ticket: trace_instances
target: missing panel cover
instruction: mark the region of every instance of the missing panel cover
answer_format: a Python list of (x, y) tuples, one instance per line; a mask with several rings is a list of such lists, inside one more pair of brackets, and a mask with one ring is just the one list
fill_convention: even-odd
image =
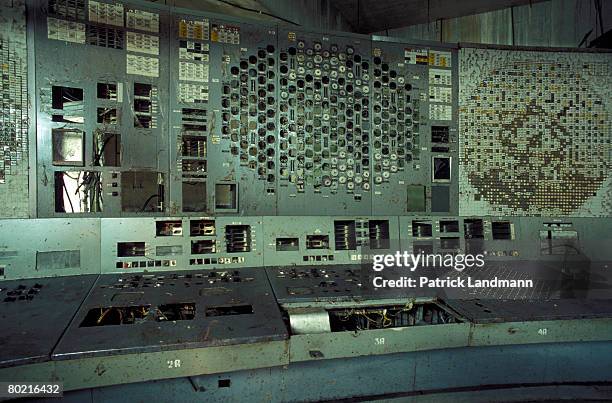
[(156, 212), (163, 211), (164, 201), (164, 189), (163, 174), (155, 172), (144, 172), (130, 171), (121, 173), (121, 197), (122, 211), (127, 212), (135, 212), (139, 213), (146, 212)]
[(52, 129), (53, 165), (60, 166), (84, 166), (84, 145), (85, 139), (83, 131), (76, 129)]
[(119, 133), (96, 131), (93, 144), (94, 148), (93, 162), (95, 166), (105, 166), (116, 167), (121, 166), (121, 136)]
[(80, 171), (73, 171), (59, 172), (54, 172), (55, 210), (56, 213), (95, 213), (103, 211), (103, 196), (102, 177), (100, 172)]

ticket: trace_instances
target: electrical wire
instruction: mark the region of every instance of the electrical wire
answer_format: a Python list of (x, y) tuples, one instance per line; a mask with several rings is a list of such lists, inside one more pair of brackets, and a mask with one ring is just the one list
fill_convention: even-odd
[(142, 208), (142, 209), (139, 211), (144, 212), (146, 208), (151, 201), (152, 200), (157, 197), (159, 197), (159, 195), (157, 194), (153, 194), (155, 195), (152, 195), (147, 199)]

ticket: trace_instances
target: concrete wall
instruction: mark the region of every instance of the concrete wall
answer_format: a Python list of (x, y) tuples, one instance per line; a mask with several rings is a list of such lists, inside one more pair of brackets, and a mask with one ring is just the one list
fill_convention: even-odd
[[(586, 33), (593, 28), (593, 33), (589, 36), (589, 40), (596, 38), (602, 31), (598, 24), (593, 0), (552, 0), (544, 2), (451, 19), (380, 32), (376, 34), (409, 39), (418, 39), (451, 42), (468, 42), (509, 45), (577, 47)], [(612, 28), (612, 0), (602, 0), (603, 33)]]
[[(248, 8), (264, 11), (299, 24), (303, 28), (308, 30), (341, 31), (354, 31), (348, 23), (332, 5), (332, 0), (227, 0), (231, 3)], [(150, 0), (154, 2), (197, 10), (207, 11), (239, 17), (256, 19), (268, 22), (281, 22), (266, 15), (243, 10), (216, 0)]]

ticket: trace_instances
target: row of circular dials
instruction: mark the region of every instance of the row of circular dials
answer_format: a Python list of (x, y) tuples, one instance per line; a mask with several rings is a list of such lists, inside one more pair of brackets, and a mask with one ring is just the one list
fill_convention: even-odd
[(294, 45), (282, 50), (279, 56), (279, 126), (280, 130), (279, 149), (279, 177), (296, 185), (298, 191), (304, 191), (305, 186), (311, 186), (316, 190), (327, 188), (333, 192), (343, 189), (350, 193), (360, 190), (366, 191), (370, 190), (370, 153), (369, 100), (370, 66), (369, 61), (355, 51), (352, 46), (325, 45), (321, 42), (308, 43), (298, 39)]
[(232, 155), (238, 157), (241, 165), (256, 171), (259, 179), (271, 183), (275, 183), (276, 103), (275, 81), (276, 82), (274, 46), (268, 45), (267, 47), (258, 49), (256, 54), (241, 57), (238, 65), (231, 65), (222, 86), (222, 134), (230, 138), (230, 150)]
[[(404, 169), (414, 159), (418, 159), (418, 134), (413, 129), (415, 124), (418, 124), (418, 99), (412, 99), (412, 86), (409, 81), (408, 72), (403, 68), (393, 69), (384, 61), (376, 55), (373, 59), (373, 94), (372, 98), (373, 106), (372, 127), (373, 137), (372, 141), (373, 155), (373, 184), (380, 184), (388, 181), (393, 174)], [(412, 151), (417, 151), (416, 155)]]

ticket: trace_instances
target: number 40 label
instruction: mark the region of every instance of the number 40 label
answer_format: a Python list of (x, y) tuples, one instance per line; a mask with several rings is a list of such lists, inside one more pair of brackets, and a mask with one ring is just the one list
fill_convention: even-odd
[(548, 331), (548, 329), (546, 328), (540, 328), (538, 331), (538, 335), (545, 336), (547, 335)]

